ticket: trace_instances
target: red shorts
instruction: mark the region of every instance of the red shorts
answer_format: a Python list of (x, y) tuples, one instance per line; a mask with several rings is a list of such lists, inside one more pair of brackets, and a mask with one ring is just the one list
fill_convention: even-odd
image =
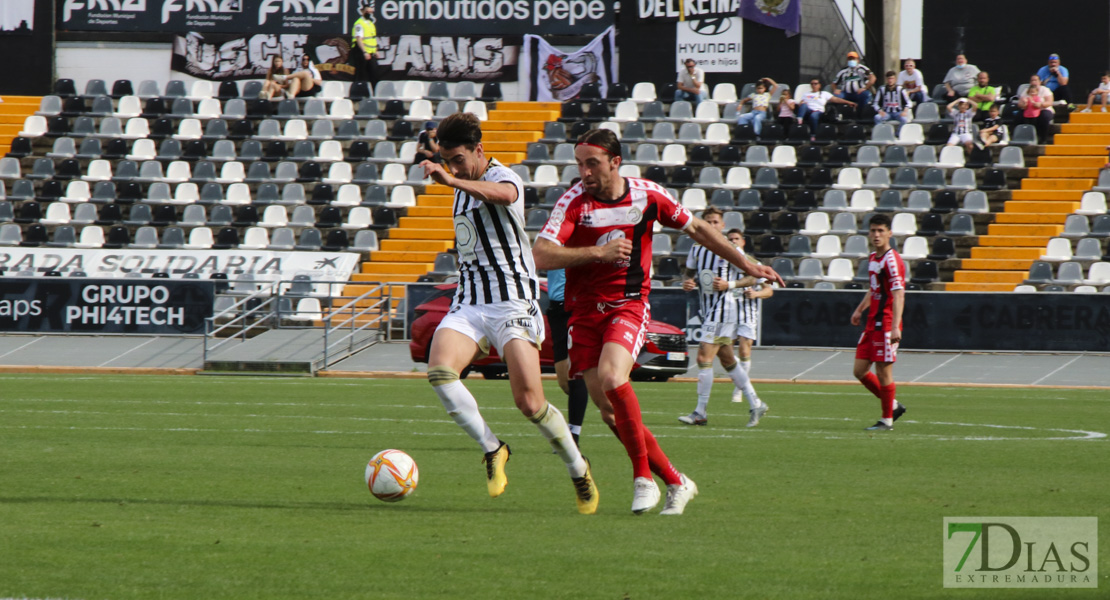
[(573, 307), (569, 321), (568, 351), (570, 362), (570, 377), (577, 377), (587, 370), (598, 367), (603, 345), (611, 342), (621, 345), (636, 359), (645, 341), (647, 324), (650, 320), (650, 307), (642, 300), (631, 300), (618, 305), (603, 304), (593, 305), (578, 304)]
[(856, 358), (873, 362), (891, 363), (896, 362), (898, 343), (891, 343), (891, 335), (889, 331), (867, 329), (862, 333), (857, 347)]

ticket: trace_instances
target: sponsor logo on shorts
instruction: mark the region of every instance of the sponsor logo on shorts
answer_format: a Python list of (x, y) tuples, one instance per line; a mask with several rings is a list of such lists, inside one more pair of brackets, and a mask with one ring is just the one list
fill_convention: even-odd
[(525, 317), (521, 318), (516, 318), (507, 320), (505, 326), (508, 327), (512, 327), (528, 329), (534, 328), (534, 320), (530, 317)]
[(631, 332), (627, 331), (623, 333), (624, 340), (628, 342), (633, 344), (634, 338)]

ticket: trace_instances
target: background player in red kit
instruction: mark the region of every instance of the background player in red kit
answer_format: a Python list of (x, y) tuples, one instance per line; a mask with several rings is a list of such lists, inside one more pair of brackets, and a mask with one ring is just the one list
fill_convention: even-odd
[(570, 375), (585, 378), (590, 394), (606, 422), (620, 438), (633, 464), (634, 484), (633, 513), (640, 514), (659, 504), (660, 492), (651, 474), (659, 475), (669, 487), (663, 514), (681, 514), (687, 502), (698, 493), (693, 481), (675, 470), (642, 420), (638, 400), (628, 380), (645, 338), (645, 327), (650, 318), (648, 300), (652, 254), (651, 243), (654, 221), (683, 230), (693, 239), (751, 275), (782, 282), (772, 269), (753, 263), (736, 250), (722, 234), (688, 212), (659, 185), (646, 179), (620, 177), (621, 150), (618, 138), (609, 130), (592, 130), (579, 137), (574, 153), (582, 180), (560, 198), (532, 250), (538, 269), (567, 268), (565, 302), (570, 309)]
[[(853, 373), (867, 389), (880, 399), (882, 418), (867, 430), (892, 430), (894, 421), (907, 411), (895, 398), (896, 386), (893, 376), (893, 366), (898, 346), (902, 337), (902, 319), (905, 296), (905, 268), (901, 255), (889, 245), (892, 235), (890, 217), (884, 214), (876, 214), (869, 221), (869, 240), (875, 249), (869, 259), (869, 291), (851, 316), (851, 323), (858, 326), (866, 311), (867, 317), (865, 328), (858, 344)], [(871, 372), (872, 363), (876, 372)]]

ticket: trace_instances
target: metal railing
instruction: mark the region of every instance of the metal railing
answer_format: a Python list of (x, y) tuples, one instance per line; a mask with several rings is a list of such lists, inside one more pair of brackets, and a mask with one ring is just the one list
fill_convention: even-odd
[[(268, 282), (259, 289), (205, 320), (205, 329), (203, 349), (203, 359), (206, 363), (210, 352), (238, 338), (245, 342), (248, 332), (260, 330), (264, 331), (272, 328), (267, 323), (274, 312), (273, 308), (278, 302), (278, 296), (274, 293), (282, 282)], [(232, 335), (227, 335), (220, 341), (213, 345), (212, 341), (219, 338), (221, 333), (231, 332), (236, 326), (241, 328)], [(216, 326), (217, 321), (229, 317), (222, 325)], [(255, 318), (263, 313), (266, 318)]]
[[(341, 356), (344, 358), (380, 340), (375, 336), (357, 340), (357, 334), (374, 326), (380, 331), (384, 330), (385, 339), (389, 340), (392, 309), (392, 289), (390, 284), (381, 284), (328, 313), (324, 320), (325, 326), (324, 331), (322, 368), (326, 368), (334, 363), (329, 360), (333, 347), (337, 348), (347, 343), (346, 353)], [(375, 316), (358, 325), (360, 318), (376, 312)], [(349, 311), (350, 315), (334, 324), (336, 317), (340, 316)], [(373, 301), (359, 310), (359, 304), (369, 300)], [(331, 341), (333, 334), (343, 332), (338, 339)]]

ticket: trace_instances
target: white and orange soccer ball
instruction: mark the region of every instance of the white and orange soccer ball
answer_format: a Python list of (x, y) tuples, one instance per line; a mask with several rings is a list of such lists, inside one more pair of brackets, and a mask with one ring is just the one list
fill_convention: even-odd
[(378, 499), (387, 502), (397, 502), (409, 496), (416, 489), (418, 482), (418, 468), (411, 456), (399, 450), (393, 449), (386, 449), (374, 455), (367, 465), (365, 472), (365, 478), (369, 491)]

